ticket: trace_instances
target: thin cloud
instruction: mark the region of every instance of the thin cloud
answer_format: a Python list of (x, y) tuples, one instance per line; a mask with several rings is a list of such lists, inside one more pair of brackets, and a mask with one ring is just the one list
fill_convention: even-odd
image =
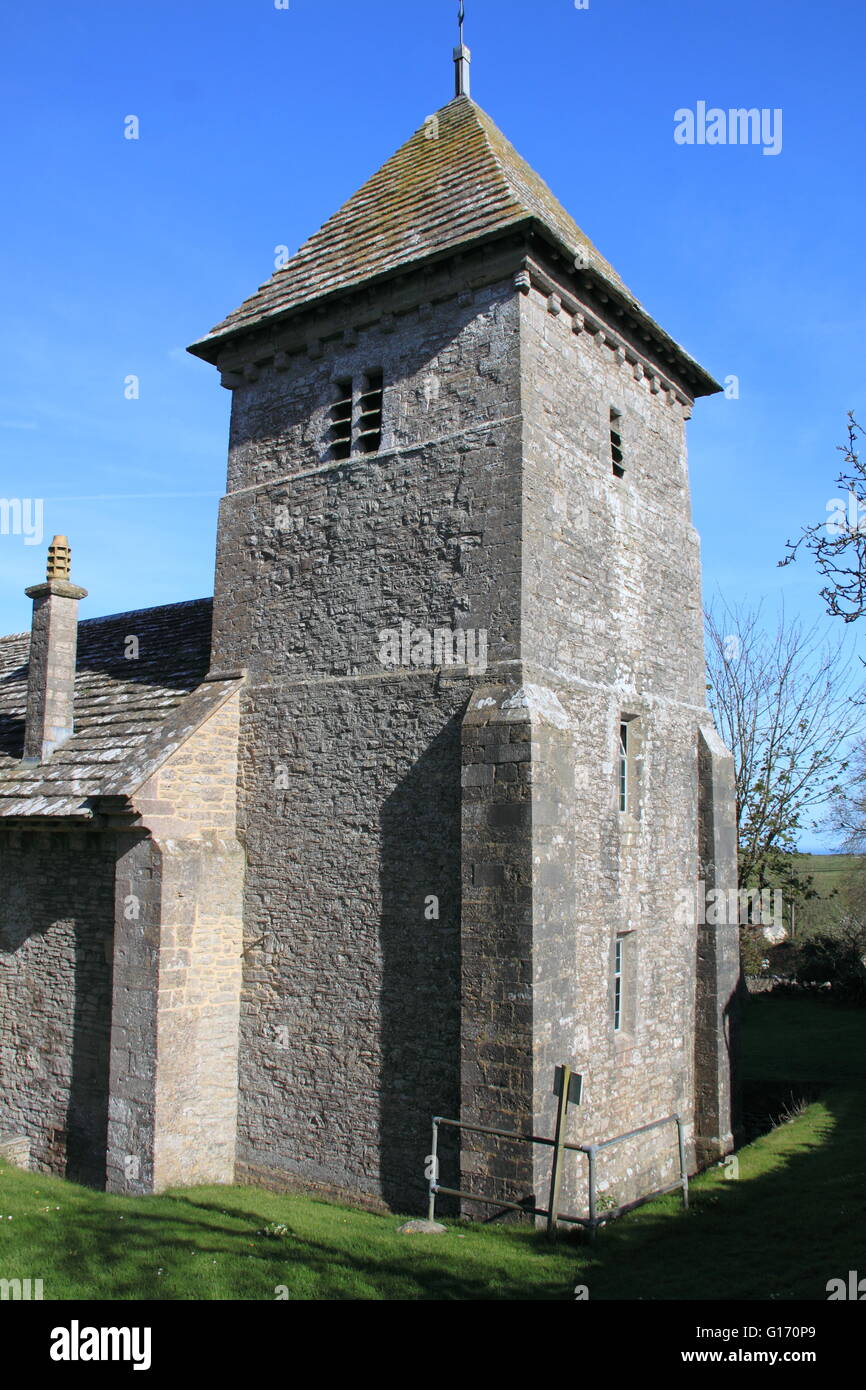
[(132, 494), (105, 494), (45, 497), (44, 502), (69, 502), (131, 500), (208, 498), (221, 497), (221, 493), (217, 491), (207, 492), (155, 492)]

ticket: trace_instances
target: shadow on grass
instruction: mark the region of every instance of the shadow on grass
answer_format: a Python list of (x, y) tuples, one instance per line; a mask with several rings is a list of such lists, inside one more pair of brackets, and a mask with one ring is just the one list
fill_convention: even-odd
[(315, 1238), (305, 1232), (314, 1216), (279, 1212), (291, 1233), (280, 1240), (257, 1234), (268, 1219), (235, 1199), (228, 1206), (192, 1195), (170, 1198), (170, 1208), (150, 1214), (130, 1211), (121, 1224), (114, 1212), (81, 1211), (75, 1225), (76, 1253), (52, 1257), (57, 1275), (108, 1299), (192, 1298), (273, 1299), (277, 1285), (286, 1285), (295, 1299), (568, 1300), (574, 1283), (587, 1283), (591, 1299), (825, 1299), (827, 1280), (866, 1268), (866, 1109), (862, 1093), (829, 1091), (820, 1105), (741, 1154), (739, 1182), (712, 1174), (693, 1189), (691, 1211), (682, 1213), (675, 1197), (661, 1200), (603, 1229), (592, 1247), (582, 1237), (564, 1236), (553, 1252), (541, 1234), (504, 1229), (484, 1237), (491, 1243), (458, 1245), (457, 1228), (436, 1239), (398, 1237), (385, 1225), (360, 1230), (349, 1213), (344, 1234), (339, 1227), (340, 1209), (323, 1207), (322, 1233)]
[[(675, 1196), (662, 1199), (604, 1228), (592, 1246), (581, 1236), (564, 1235), (553, 1250), (542, 1234), (524, 1230), (454, 1227), (442, 1238), (397, 1236), (399, 1217), (381, 1218), (315, 1202), (250, 1192), (249, 1202), (234, 1188), (223, 1198), (209, 1189), (97, 1208), (84, 1202), (69, 1210), (64, 1251), (44, 1246), (55, 1277), (98, 1299), (273, 1299), (278, 1285), (287, 1285), (292, 1299), (489, 1300), (571, 1300), (575, 1283), (587, 1284), (591, 1300), (826, 1300), (826, 1282), (855, 1270), (866, 1275), (866, 1091), (863, 1084), (865, 1017), (806, 1012), (798, 1007), (752, 1016), (770, 1028), (781, 1051), (764, 1052), (766, 1037), (750, 1063), (751, 1079), (772, 1055), (773, 1084), (786, 1087), (778, 1078), (813, 1066), (824, 1090), (811, 1108), (739, 1153), (739, 1179), (729, 1182), (717, 1168), (693, 1185), (691, 1211), (683, 1213)], [(822, 1027), (834, 1028), (845, 1055), (832, 1062)], [(275, 1219), (289, 1226), (290, 1235), (276, 1240), (257, 1233)], [(845, 1080), (833, 1086), (828, 1079), (833, 1070)]]
[[(551, 1249), (532, 1234), (513, 1249), (503, 1231), (504, 1242), (491, 1261), (489, 1248), (468, 1253), (457, 1247), (457, 1233), (435, 1238), (398, 1236), (382, 1226), (367, 1237), (349, 1222), (346, 1235), (316, 1239), (293, 1227), (292, 1212), (280, 1214), (291, 1234), (279, 1239), (260, 1234), (264, 1219), (260, 1213), (236, 1205), (228, 1208), (195, 1199), (174, 1197), (169, 1211), (126, 1214), (122, 1223), (114, 1213), (89, 1210), (79, 1213), (74, 1226), (75, 1251), (52, 1251), (51, 1268), (59, 1284), (76, 1286), (94, 1299), (138, 1301), (205, 1298), (274, 1301), (278, 1286), (287, 1286), (290, 1298), (332, 1301), (375, 1299), (412, 1300), (548, 1300), (569, 1295), (572, 1262), (565, 1252), (532, 1275), (525, 1265), (536, 1255), (551, 1261)], [(326, 1222), (335, 1226), (341, 1209), (326, 1207)]]
[(773, 1130), (786, 1121), (802, 1113), (826, 1092), (828, 1083), (801, 1081), (745, 1081), (742, 1088), (742, 1142), (744, 1146)]
[[(745, 1014), (744, 1107), (759, 1142), (738, 1152), (739, 1176), (728, 1181), (722, 1169), (711, 1170), (693, 1186), (690, 1212), (682, 1213), (674, 1197), (665, 1198), (604, 1229), (590, 1251), (585, 1280), (593, 1298), (748, 1300), (794, 1299), (825, 1300), (827, 1280), (866, 1269), (866, 1012), (839, 1008), (828, 1001), (777, 1000), (764, 997), (749, 1001)], [(812, 1107), (797, 1115), (804, 1102)]]

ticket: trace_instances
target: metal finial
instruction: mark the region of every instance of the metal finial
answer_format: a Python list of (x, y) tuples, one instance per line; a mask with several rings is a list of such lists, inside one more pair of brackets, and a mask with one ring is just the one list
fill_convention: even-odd
[(53, 539), (48, 552), (47, 579), (68, 581), (71, 573), (71, 550), (67, 537), (62, 535), (56, 535)]
[(471, 54), (464, 42), (465, 0), (459, 0), (458, 16), (459, 30), (459, 46), (454, 50), (455, 72), (455, 96), (470, 96), (470, 70)]

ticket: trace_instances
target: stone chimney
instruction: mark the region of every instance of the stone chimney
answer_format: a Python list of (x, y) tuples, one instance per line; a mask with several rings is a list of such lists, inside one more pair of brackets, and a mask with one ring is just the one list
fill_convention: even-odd
[(27, 589), (25, 594), (33, 600), (33, 605), (24, 749), (23, 761), (29, 763), (42, 763), (73, 734), (74, 694), (77, 648), (78, 603), (88, 592), (70, 582), (71, 552), (66, 536), (55, 536), (48, 551), (47, 581)]

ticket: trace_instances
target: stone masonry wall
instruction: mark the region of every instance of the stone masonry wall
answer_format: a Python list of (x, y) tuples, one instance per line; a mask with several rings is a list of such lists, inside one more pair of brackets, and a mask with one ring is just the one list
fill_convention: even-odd
[[(682, 401), (573, 324), (560, 301), (529, 288), (526, 272), (496, 284), (316, 340), (309, 351), (235, 362), (228, 494), (221, 508), (215, 608), (215, 668), (249, 668), (241, 719), (241, 830), (249, 857), (244, 909), (246, 950), (240, 1065), (239, 1171), (262, 1180), (314, 1182), (417, 1208), (429, 1115), (453, 1112), (458, 1078), (464, 1115), (485, 1113), (543, 1133), (553, 1122), (553, 1066), (566, 1060), (585, 1074), (585, 1101), (569, 1137), (595, 1141), (679, 1110), (692, 1122), (696, 956), (695, 924), (675, 920), (673, 907), (698, 874), (698, 727), (705, 724), (698, 545), (690, 520)], [(384, 669), (378, 643), (406, 622), (412, 629), (457, 626), (487, 633), (488, 670), (474, 677)], [(337, 381), (381, 369), (385, 380), (382, 446), (376, 454), (332, 461), (326, 435)], [(602, 1159), (602, 1187), (619, 1202), (674, 1174), (677, 1138), (673, 1128)], [(462, 722), (472, 688), (491, 681), (526, 704), (505, 753)], [(467, 1145), (463, 1157), (464, 1180), (545, 1191), (545, 1156), (527, 1160)], [(414, 926), (430, 895), (450, 903), (463, 887), (463, 944)], [(618, 723), (626, 715), (639, 745), (627, 815), (617, 807)], [(618, 933), (627, 945), (623, 1029), (613, 1028), (613, 957)], [(621, 482), (611, 476), (610, 409), (619, 411), (628, 471)], [(585, 1203), (585, 1181), (578, 1158), (564, 1188), (568, 1205)], [(526, 776), (507, 749), (528, 745)], [(454, 790), (463, 757), (463, 820)]]
[(117, 884), (117, 934), (111, 1076), (112, 1116), (108, 1162), (110, 1188), (117, 1191), (145, 1192), (177, 1184), (233, 1181), (237, 1110), (237, 1063), (242, 944), (243, 850), (235, 835), (239, 696), (236, 692), (177, 749), (139, 791), (134, 802), (151, 837), (134, 840), (119, 862)]
[(294, 685), (263, 698), (251, 691), (246, 716), (245, 803), (247, 807), (247, 946), (242, 1023), (239, 1170), (268, 1182), (281, 1175), (382, 1200), (398, 1209), (420, 1205), (432, 1114), (455, 1115), (459, 1099), (459, 716), (469, 692), (465, 680), (443, 685), (428, 673), (359, 682), (341, 681)]
[[(526, 554), (522, 622), (524, 659), (588, 686), (640, 691), (702, 709), (705, 705), (699, 540), (691, 522), (685, 431), (686, 410), (668, 392), (658, 390), (595, 335), (574, 332), (570, 313), (550, 314), (547, 297), (534, 289), (521, 297), (522, 408), (524, 421)], [(619, 410), (625, 469), (623, 480), (612, 475), (610, 409)]]
[(110, 1191), (148, 1193), (154, 1189), (155, 1109), (157, 1065), (158, 970), (163, 892), (161, 858), (158, 847), (146, 832), (118, 834), (118, 852), (114, 888), (115, 929), (112, 997), (110, 1005), (110, 1091), (106, 1159), (106, 1186)]
[(33, 1168), (97, 1185), (104, 1180), (108, 1092), (108, 1069), (115, 836), (91, 832), (28, 831), (4, 826), (0, 828), (0, 1130), (25, 1134), (30, 1138)]
[[(533, 1003), (535, 968), (533, 930), (533, 821), (532, 817), (533, 729), (527, 710), (514, 700), (515, 686), (482, 683), (473, 693), (462, 727), (463, 764), (461, 970), (461, 1120), (468, 1123), (526, 1135), (531, 1129), (533, 1086)], [(534, 1193), (533, 1150), (526, 1144), (467, 1131), (462, 1140), (460, 1189), (513, 1202), (533, 1201)], [(490, 1209), (467, 1202), (466, 1213), (478, 1217)]]
[[(698, 1160), (706, 1165), (730, 1151), (741, 1129), (739, 1005), (740, 970), (739, 921), (731, 920), (720, 925), (700, 924), (697, 929), (697, 974), (698, 984), (695, 1035), (695, 1140)], [(698, 754), (700, 797), (700, 876), (708, 893), (717, 889), (728, 894), (737, 882), (736, 783), (734, 760), (714, 728), (710, 725), (700, 730)]]
[[(695, 923), (676, 920), (675, 906), (696, 879), (698, 864), (697, 738), (699, 724), (706, 723), (698, 543), (690, 521), (682, 407), (588, 333), (574, 333), (571, 315), (551, 312), (548, 297), (533, 289), (522, 298), (525, 446), (523, 648), (528, 679), (554, 693), (568, 714), (576, 776), (572, 816), (574, 840), (559, 843), (560, 871), (576, 883), (576, 896), (537, 921), (538, 945), (557, 981), (546, 998), (536, 992), (534, 1029), (547, 1043), (538, 1056), (536, 1123), (550, 1124), (551, 1061), (556, 1053), (585, 1074), (584, 1104), (570, 1113), (568, 1138), (592, 1143), (679, 1111), (693, 1121), (693, 1038), (696, 982)], [(602, 1156), (601, 1186), (618, 1202), (675, 1175), (676, 1133), (674, 1127)], [(618, 728), (623, 715), (638, 718), (641, 746), (628, 813), (618, 809)], [(620, 1033), (613, 1026), (613, 953), (616, 934), (624, 936), (626, 1011)], [(614, 478), (610, 450), (611, 408), (619, 413), (626, 477)], [(571, 1177), (571, 1200), (585, 1201), (585, 1182)], [(574, 1157), (575, 1172), (585, 1171), (585, 1161)]]
[[(414, 311), (274, 368), (235, 391), (228, 495), (222, 506), (215, 604), (215, 666), (249, 668), (241, 732), (242, 818), (248, 861), (245, 912), (247, 951), (241, 1045), (240, 1170), (263, 1180), (317, 1182), (415, 1210), (423, 1200), (423, 1171), (433, 1113), (453, 1114), (459, 1102), (460, 721), (472, 684), (461, 675), (383, 666), (379, 648), (382, 631), (459, 627), (490, 632), (489, 662), (513, 660), (519, 640), (520, 507), (516, 294), (511, 281)], [(324, 442), (334, 380), (381, 367), (385, 383), (382, 449), (376, 454), (329, 463)], [(437, 897), (440, 920), (426, 920), (425, 903)]]
[[(251, 685), (320, 675), (381, 673), (378, 633), (407, 619), (421, 628), (449, 624), (495, 632), (497, 646), (489, 660), (514, 658), (517, 648), (520, 518), (517, 320), (517, 297), (510, 282), (451, 299), (357, 333), (351, 343), (326, 344), (317, 359), (298, 354), (280, 371), (271, 363), (233, 394), (228, 496), (223, 500), (218, 538), (213, 667), (249, 667)], [(383, 436), (380, 452), (339, 462), (329, 461), (328, 416), (336, 381), (377, 367), (384, 372)]]

